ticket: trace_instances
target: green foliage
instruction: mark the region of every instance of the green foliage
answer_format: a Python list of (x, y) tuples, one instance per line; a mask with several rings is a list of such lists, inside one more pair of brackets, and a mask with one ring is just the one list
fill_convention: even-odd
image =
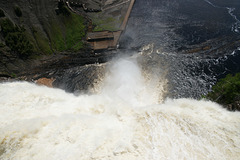
[(85, 38), (85, 28), (84, 21), (83, 17), (79, 16), (75, 14), (72, 14), (70, 18), (65, 18), (66, 28), (66, 47), (67, 49), (71, 49), (75, 44), (80, 44), (77, 46), (82, 46), (82, 40), (84, 36)]
[(114, 31), (118, 30), (116, 26), (117, 24), (121, 24), (122, 23), (118, 21), (112, 17), (105, 17), (101, 18), (97, 17), (93, 17), (95, 18), (92, 18), (93, 22), (93, 26), (95, 26), (93, 30), (94, 31), (102, 31), (106, 30), (110, 31)]
[(5, 47), (5, 46), (1, 41), (0, 44), (0, 48)]
[(55, 22), (57, 21), (52, 21), (51, 27), (51, 31), (50, 35), (52, 47), (54, 49), (57, 51), (65, 51), (67, 50), (72, 51), (76, 51), (81, 49), (82, 47), (83, 49), (83, 44), (82, 40), (85, 36), (86, 27), (85, 26), (84, 22), (84, 18), (81, 16), (71, 13), (68, 17), (60, 15), (63, 25), (60, 23)]
[(32, 46), (26, 37), (22, 32), (12, 32), (8, 34), (7, 35), (5, 38), (6, 45), (10, 47), (11, 49), (12, 50), (16, 52), (17, 53), (19, 53), (22, 58), (27, 57), (32, 53), (33, 52), (31, 52), (33, 48)]
[(49, 40), (45, 37), (44, 38), (43, 34), (39, 33), (40, 32), (36, 29), (34, 29), (33, 34), (36, 41), (38, 47), (42, 53), (49, 54), (49, 55), (52, 54), (52, 51), (49, 44)]
[(240, 99), (240, 73), (238, 73), (234, 75), (235, 76), (229, 74), (224, 78), (220, 80), (213, 86), (212, 91), (213, 92), (207, 93), (209, 94), (205, 97), (211, 100), (215, 101), (221, 104), (230, 104), (234, 102), (235, 101)]
[(22, 58), (24, 58), (28, 56), (32, 53), (33, 46), (32, 45), (25, 34), (25, 30), (24, 27), (20, 27), (16, 26), (8, 19), (2, 19), (0, 22), (0, 24), (2, 28), (2, 34), (5, 40), (6, 45), (14, 52), (18, 54)]
[(14, 11), (16, 15), (16, 16), (21, 17), (22, 16), (22, 12), (20, 8), (17, 6), (14, 7)]
[(3, 17), (5, 17), (4, 11), (1, 9), (0, 10), (0, 18)]
[(61, 26), (56, 23), (58, 22), (52, 21), (51, 28), (50, 37), (53, 50), (54, 48), (57, 51), (64, 51), (66, 49), (65, 44), (64, 35), (60, 27)]
[(77, 51), (83, 48), (84, 46), (84, 44), (81, 40), (79, 43), (75, 44), (72, 48), (73, 51)]
[(8, 33), (13, 32), (17, 29), (16, 28), (12, 22), (8, 19), (2, 19), (0, 22), (0, 24), (2, 28), (2, 33), (4, 37), (8, 34)]
[(11, 73), (11, 76), (12, 78), (16, 78), (17, 76), (15, 73)]

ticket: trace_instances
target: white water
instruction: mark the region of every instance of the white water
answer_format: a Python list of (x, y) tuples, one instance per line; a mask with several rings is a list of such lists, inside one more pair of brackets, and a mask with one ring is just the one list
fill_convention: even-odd
[(24, 82), (17, 82), (0, 84), (0, 160), (87, 160), (91, 159), (114, 160), (118, 159), (121, 160), (159, 160), (202, 159), (217, 160), (226, 159), (237, 160), (240, 156), (240, 113), (236, 112), (228, 112), (220, 106), (212, 102), (187, 99), (168, 99), (163, 104), (158, 104), (158, 99), (154, 98), (155, 96), (154, 90), (150, 91), (146, 85), (141, 71), (136, 62), (131, 60), (121, 59), (113, 65), (107, 74), (102, 91), (95, 95), (87, 95), (75, 96), (58, 89), (53, 89)]

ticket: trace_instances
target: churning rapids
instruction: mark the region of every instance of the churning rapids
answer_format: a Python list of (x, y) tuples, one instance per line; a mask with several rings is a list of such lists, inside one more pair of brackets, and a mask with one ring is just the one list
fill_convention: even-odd
[[(4, 83), (0, 84), (0, 159), (5, 160), (21, 160), (25, 159), (38, 160), (65, 160), (110, 159), (129, 160), (133, 159), (140, 160), (153, 160), (168, 159), (172, 160), (187, 159), (215, 159), (219, 160), (226, 159), (237, 160), (240, 156), (240, 112), (228, 112), (220, 106), (210, 101), (187, 99), (168, 99), (163, 101), (161, 91), (164, 87), (160, 85), (157, 87), (149, 87), (150, 81), (146, 79), (136, 60), (132, 57), (127, 59), (120, 59), (111, 65), (102, 84), (98, 93), (90, 95), (85, 94), (76, 96), (59, 89), (53, 89), (25, 82), (20, 82)], [(162, 80), (162, 84), (164, 85), (166, 81)]]

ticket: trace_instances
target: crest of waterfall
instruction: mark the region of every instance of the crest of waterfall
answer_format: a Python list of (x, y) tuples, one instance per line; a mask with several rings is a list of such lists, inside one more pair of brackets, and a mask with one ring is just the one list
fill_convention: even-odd
[(121, 59), (112, 63), (107, 71), (101, 90), (96, 94), (90, 95), (84, 94), (76, 96), (58, 89), (49, 88), (25, 82), (20, 82), (4, 83), (0, 84), (0, 159), (5, 160), (11, 160), (16, 159), (21, 160), (26, 159), (39, 160), (43, 159), (48, 160), (56, 159), (63, 160), (67, 159), (71, 160), (100, 159), (156, 160), (161, 159), (230, 159), (235, 160), (239, 159), (240, 153), (240, 113), (227, 111), (217, 104), (209, 101), (188, 99), (168, 99), (164, 101), (160, 101), (162, 94), (154, 94), (160, 92), (162, 87), (148, 87), (152, 81), (145, 77), (141, 68), (138, 63), (133, 57), (129, 59)]

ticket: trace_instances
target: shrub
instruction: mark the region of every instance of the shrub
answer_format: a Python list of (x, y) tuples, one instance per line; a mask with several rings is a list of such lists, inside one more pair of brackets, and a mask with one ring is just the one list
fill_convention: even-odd
[(17, 6), (14, 7), (14, 11), (16, 15), (16, 16), (21, 17), (22, 16), (22, 12), (20, 8)]
[(29, 56), (32, 52), (33, 47), (32, 46), (26, 37), (22, 32), (12, 32), (8, 34), (5, 38), (6, 45), (10, 47), (11, 49), (12, 50), (20, 55), (20, 57), (24, 58)]
[(212, 91), (205, 97), (209, 99), (225, 105), (233, 103), (235, 101), (240, 99), (240, 73), (238, 73), (234, 75), (235, 76), (228, 74), (225, 78), (221, 79), (213, 86)]
[(0, 44), (0, 48), (5, 47), (5, 46), (1, 41)]
[(33, 47), (32, 45), (25, 34), (25, 30), (24, 27), (20, 27), (16, 26), (8, 19), (4, 19), (0, 21), (0, 24), (2, 28), (2, 34), (5, 40), (6, 45), (14, 52), (18, 54), (22, 58), (24, 58), (28, 56), (32, 53)]
[(13, 23), (8, 19), (4, 19), (0, 21), (0, 24), (2, 28), (2, 33), (4, 37), (10, 32), (14, 32), (16, 29)]

